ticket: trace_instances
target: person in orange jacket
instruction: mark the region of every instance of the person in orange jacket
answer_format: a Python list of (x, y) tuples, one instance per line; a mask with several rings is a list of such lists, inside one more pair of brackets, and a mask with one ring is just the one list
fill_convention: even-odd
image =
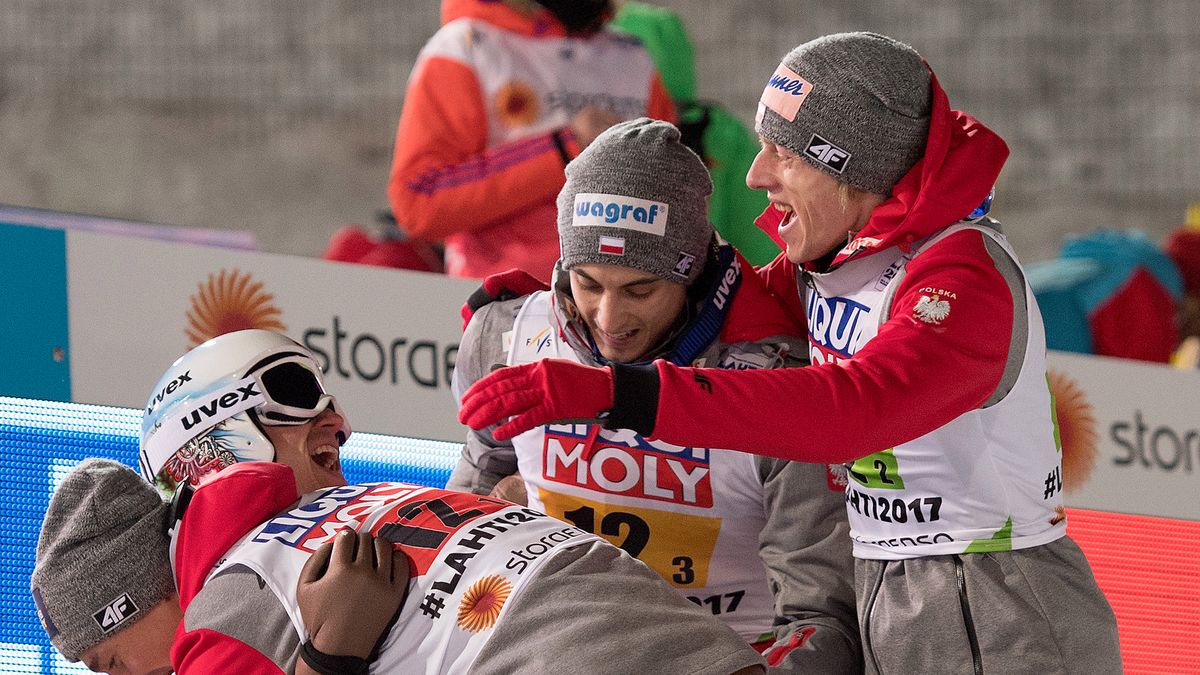
[(555, 198), (564, 183), (564, 166), (611, 123), (643, 116), (676, 122), (676, 111), (649, 54), (636, 39), (604, 28), (613, 11), (611, 0), (544, 1), (521, 0), (443, 0), (442, 26), (421, 51), (409, 81), (398, 127), (388, 195), (397, 223), (410, 237), (445, 242), (446, 272), (455, 276), (480, 278), (516, 267), (547, 280), (558, 257)]

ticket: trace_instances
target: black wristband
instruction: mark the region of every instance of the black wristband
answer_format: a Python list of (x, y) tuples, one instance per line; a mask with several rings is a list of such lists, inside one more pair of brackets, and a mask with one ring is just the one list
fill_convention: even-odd
[(564, 167), (569, 164), (572, 159), (564, 141), (561, 130), (556, 130), (551, 135), (555, 146), (561, 157)]
[(637, 366), (613, 364), (614, 398), (613, 407), (604, 418), (603, 426), (608, 429), (630, 429), (644, 436), (652, 434), (656, 422), (660, 385), (657, 367), (652, 364)]
[(315, 647), (310, 639), (303, 644), (300, 653), (301, 657), (308, 666), (321, 675), (365, 675), (368, 671), (369, 664), (367, 659), (354, 656), (344, 656), (324, 654)]

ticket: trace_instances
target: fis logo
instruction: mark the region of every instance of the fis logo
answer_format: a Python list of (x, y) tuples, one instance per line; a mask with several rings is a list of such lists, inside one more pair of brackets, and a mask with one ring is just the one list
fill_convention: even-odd
[(809, 330), (810, 354), (814, 363), (823, 363), (836, 362), (849, 357), (858, 349), (860, 337), (867, 323), (869, 310), (866, 306), (842, 297), (824, 298), (815, 293), (810, 293), (807, 302), (807, 311)]
[[(252, 381), (236, 387), (235, 391), (220, 392), (210, 400), (198, 406), (180, 420), (185, 431), (195, 428), (203, 429), (245, 409), (262, 397), (261, 393), (255, 389), (255, 382)], [(218, 418), (218, 414), (226, 411), (229, 413)]]
[(629, 430), (605, 430), (589, 442), (588, 425), (567, 425), (546, 426), (543, 449), (543, 475), (546, 480), (603, 493), (703, 507), (712, 507), (713, 499), (709, 449), (673, 446), (657, 441), (649, 441)]
[(664, 236), (668, 217), (668, 205), (664, 203), (617, 195), (581, 193), (575, 195), (573, 225), (577, 227), (599, 226), (635, 230), (658, 236)]
[(126, 592), (93, 614), (93, 618), (103, 633), (110, 633), (130, 618), (138, 613), (139, 609)]
[(814, 133), (805, 149), (804, 154), (826, 166), (837, 173), (842, 173), (851, 157), (851, 154)]
[(536, 345), (535, 349), (535, 353), (539, 353), (550, 344), (552, 335), (550, 327), (546, 327), (535, 336), (526, 339), (526, 347)]

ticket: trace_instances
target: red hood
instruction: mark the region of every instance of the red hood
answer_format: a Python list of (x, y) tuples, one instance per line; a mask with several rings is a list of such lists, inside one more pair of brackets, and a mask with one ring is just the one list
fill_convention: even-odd
[(803, 336), (805, 328), (800, 315), (795, 315), (754, 271), (754, 269), (740, 254), (735, 252), (743, 272), (741, 284), (733, 300), (723, 326), (720, 339), (725, 343), (759, 340), (778, 335)]
[(292, 469), (286, 465), (268, 462), (246, 462), (224, 469), (214, 480), (199, 487), (193, 495), (175, 537), (175, 574), (181, 607), (185, 610), (202, 587), (210, 571), (235, 543), (267, 519), (283, 511), (299, 498)]
[[(964, 112), (950, 109), (947, 97), (931, 70), (932, 100), (929, 131), (924, 155), (897, 184), (887, 200), (874, 209), (868, 221), (856, 238), (838, 253), (830, 266), (836, 266), (860, 248), (865, 250), (859, 256), (896, 246), (906, 250), (912, 244), (964, 218), (983, 202), (995, 184), (1008, 153), (1008, 147), (998, 135)], [(783, 215), (771, 206), (755, 222), (779, 243), (777, 230)]]
[(460, 18), (471, 18), (485, 21), (500, 28), (523, 35), (540, 36), (565, 36), (567, 32), (561, 23), (546, 9), (540, 9), (534, 17), (528, 17), (512, 8), (500, 0), (442, 0), (441, 19), (443, 25)]

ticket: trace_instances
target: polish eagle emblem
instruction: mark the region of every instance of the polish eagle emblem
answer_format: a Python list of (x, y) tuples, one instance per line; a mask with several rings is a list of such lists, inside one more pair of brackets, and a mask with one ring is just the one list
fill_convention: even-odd
[(920, 299), (914, 307), (914, 316), (925, 323), (936, 324), (947, 318), (950, 312), (950, 304), (947, 300), (941, 299), (940, 295), (922, 295)]

